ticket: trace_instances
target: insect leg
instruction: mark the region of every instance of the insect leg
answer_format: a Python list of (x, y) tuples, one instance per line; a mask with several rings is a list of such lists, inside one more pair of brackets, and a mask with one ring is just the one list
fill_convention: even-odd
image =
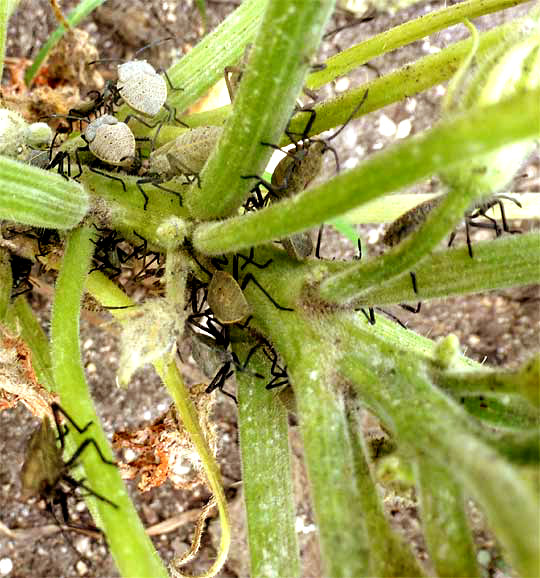
[(51, 404), (51, 408), (59, 436), (60, 443), (63, 450), (64, 446), (64, 438), (68, 433), (69, 430), (66, 424), (63, 429), (59, 419), (59, 416), (61, 413), (76, 430), (80, 434), (85, 433), (92, 423), (92, 421), (88, 422), (83, 428), (80, 428), (61, 406), (58, 403), (54, 402)]
[(241, 289), (244, 290), (249, 282), (252, 281), (265, 295), (269, 300), (277, 309), (285, 311), (294, 311), (294, 309), (285, 307), (278, 304), (272, 297), (260, 284), (251, 273), (247, 273), (243, 279), (241, 285)]
[[(95, 173), (113, 180), (117, 181), (121, 183), (124, 191), (125, 192), (127, 191), (126, 186), (123, 180), (119, 177), (114, 176), (108, 173), (106, 173), (97, 169), (91, 165), (88, 165), (89, 170)], [(81, 173), (82, 175), (82, 171), (81, 169)]]
[(89, 445), (93, 445), (95, 449), (103, 463), (110, 465), (117, 466), (116, 462), (108, 460), (104, 457), (99, 447), (96, 442), (93, 438), (89, 438), (84, 440), (71, 457), (65, 464), (66, 469), (72, 466), (82, 453)]
[(112, 506), (117, 510), (119, 506), (107, 498), (93, 490), (82, 481), (77, 480), (72, 477), (68, 475), (64, 475), (61, 479), (74, 489), (81, 488), (85, 490), (88, 494), (93, 496), (98, 499)]

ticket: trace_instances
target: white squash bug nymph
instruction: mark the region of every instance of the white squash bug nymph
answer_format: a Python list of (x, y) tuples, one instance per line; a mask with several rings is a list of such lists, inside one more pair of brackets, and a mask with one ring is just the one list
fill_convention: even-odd
[[(88, 151), (99, 161), (113, 167), (131, 168), (137, 160), (136, 149), (136, 140), (131, 130), (126, 123), (120, 121), (111, 115), (106, 114), (93, 120), (89, 123), (81, 137), (86, 142), (86, 146), (78, 146), (74, 152), (79, 171), (73, 178), (77, 179), (83, 171), (79, 152)], [(51, 169), (58, 165), (60, 174), (66, 178), (71, 175), (71, 160), (69, 151), (59, 151), (46, 168)], [(127, 190), (124, 181), (120, 178), (99, 170), (94, 166), (95, 162), (88, 164), (89, 170), (121, 183), (125, 192)], [(68, 167), (67, 176), (64, 170), (64, 159)]]
[[(122, 100), (137, 114), (130, 114), (124, 119), (127, 124), (132, 117), (149, 128), (158, 128), (152, 140), (155, 142), (164, 123), (174, 120), (179, 124), (187, 126), (175, 116), (176, 111), (167, 104), (167, 82), (171, 90), (183, 90), (180, 88), (173, 86), (165, 71), (158, 71), (149, 63), (145, 60), (138, 60), (137, 56), (149, 48), (173, 38), (166, 38), (149, 44), (136, 51), (133, 59), (118, 65), (117, 70), (118, 78), (115, 89), (115, 104)], [(154, 119), (163, 107), (167, 112), (166, 118), (149, 122), (145, 119)], [(103, 59), (90, 63), (118, 61), (116, 59)]]
[(151, 117), (156, 116), (161, 109), (166, 104), (167, 94), (167, 85), (164, 77), (159, 75), (151, 64), (144, 60), (133, 60), (118, 66), (118, 76), (117, 87), (118, 91), (128, 106), (137, 112), (146, 116)]
[(131, 130), (126, 123), (120, 121), (111, 115), (104, 115), (94, 120), (89, 124), (84, 132), (83, 138), (88, 144), (88, 148), (96, 158), (110, 165), (123, 167), (131, 164), (135, 158), (136, 150), (136, 143), (135, 138)]

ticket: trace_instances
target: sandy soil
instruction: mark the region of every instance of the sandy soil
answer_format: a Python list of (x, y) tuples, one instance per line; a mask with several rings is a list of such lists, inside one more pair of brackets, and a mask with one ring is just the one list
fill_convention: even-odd
[[(0, 574), (11, 578), (92, 576), (112, 577), (118, 574), (103, 542), (73, 533), (71, 537), (76, 547), (91, 561), (91, 566), (81, 560), (52, 525), (41, 503), (21, 501), (19, 473), (27, 440), (37, 421), (22, 407), (0, 413), (3, 458), (0, 476)], [(419, 316), (392, 309), (412, 330), (434, 338), (454, 332), (472, 359), (513, 368), (537, 349), (540, 315), (538, 286), (425, 303)], [(172, 57), (186, 51), (200, 40), (202, 31), (200, 18), (193, 1), (168, 1), (166, 11), (158, 0), (111, 1), (96, 11), (83, 27), (95, 42), (101, 57), (125, 58), (146, 43), (174, 33), (173, 47), (160, 45), (152, 54), (152, 62), (164, 67)], [(81, 339), (87, 375), (107, 433), (135, 427), (162, 414), (170, 401), (152, 370), (138, 372), (128, 390), (118, 389), (114, 383), (119, 355), (115, 330), (106, 314), (88, 313), (83, 320)], [(410, 121), (410, 133), (421, 132), (437, 119), (441, 87), (435, 88), (350, 124), (334, 143), (339, 152), (342, 167), (353, 167), (359, 160), (396, 139), (396, 135), (385, 136), (382, 127)], [(141, 516), (147, 527), (182, 514), (181, 524), (152, 538), (160, 554), (166, 561), (190, 544), (194, 516), (209, 496), (206, 492), (176, 490), (168, 484), (139, 495), (133, 485), (131, 490)], [(240, 486), (241, 472), (237, 441), (236, 408), (227, 397), (218, 396), (215, 413), (219, 436), (219, 459), (237, 530), (230, 558), (220, 576), (234, 578), (249, 576), (249, 565), (243, 531), (243, 517)], [(31, 59), (56, 23), (48, 2), (22, 0), (17, 14), (11, 20), (7, 54)], [(305, 566), (304, 576), (321, 576), (312, 514), (306, 491), (307, 483), (301, 461), (301, 443), (296, 426), (290, 427), (298, 494), (299, 537)], [(320, 59), (394, 25), (443, 6), (442, 1), (421, 4), (392, 16), (378, 13), (372, 21), (342, 32), (323, 43)], [(378, 59), (372, 64), (383, 73), (465, 36), (465, 28), (457, 26)], [(392, 505), (390, 513), (397, 526), (403, 530), (421, 559), (426, 559), (414, 500), (403, 499)], [(220, 524), (213, 518), (204, 537), (200, 556), (188, 570), (196, 574), (207, 568), (214, 554)], [(475, 536), (479, 547), (490, 553), (485, 575), (503, 576), (496, 562), (497, 548), (478, 522)], [(29, 297), (45, 328), (50, 324), (50, 286), (37, 290)], [(363, 67), (322, 92), (340, 92), (373, 76), (374, 70)], [(329, 231), (323, 251), (326, 256), (352, 255), (352, 247), (338, 235)], [(211, 29), (234, 8), (234, 2), (208, 2), (208, 24)], [(528, 189), (538, 192), (540, 163), (537, 155), (526, 168)], [(481, 27), (489, 27), (524, 11), (530, 5), (478, 20)], [(370, 252), (376, 252), (382, 227), (362, 227), (359, 232), (368, 240)], [(89, 524), (91, 520), (83, 502), (71, 506), (74, 523)], [(188, 382), (199, 383), (203, 377), (194, 365), (186, 364), (185, 371)], [(437, 189), (438, 183), (434, 180), (420, 184), (413, 190), (424, 192)], [(338, 14), (329, 28), (343, 23), (344, 17)], [(538, 224), (514, 223), (523, 230)], [(335, 171), (328, 158), (327, 173)], [(62, 3), (67, 10), (75, 2)]]

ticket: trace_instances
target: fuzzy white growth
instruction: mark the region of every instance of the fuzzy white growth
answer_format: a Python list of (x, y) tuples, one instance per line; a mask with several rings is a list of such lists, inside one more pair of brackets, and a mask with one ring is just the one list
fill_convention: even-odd
[(27, 132), (27, 122), (17, 113), (7, 109), (0, 109), (0, 154), (13, 158), (17, 158), (25, 151), (25, 140)]
[(167, 86), (164, 78), (157, 73), (153, 66), (144, 60), (133, 60), (118, 66), (118, 80), (117, 87), (121, 95), (127, 104), (135, 111), (146, 116), (153, 117), (159, 112), (165, 103), (167, 96)]

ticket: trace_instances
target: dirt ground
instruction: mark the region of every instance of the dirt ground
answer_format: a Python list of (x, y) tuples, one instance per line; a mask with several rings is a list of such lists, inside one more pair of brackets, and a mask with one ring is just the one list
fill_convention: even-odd
[[(12, 578), (43, 577), (110, 577), (119, 576), (103, 542), (75, 533), (70, 536), (77, 548), (91, 563), (84, 562), (66, 542), (39, 503), (21, 501), (19, 474), (28, 437), (38, 423), (22, 406), (0, 413), (3, 458), (0, 473), (0, 575)], [(421, 314), (413, 315), (390, 307), (413, 330), (434, 339), (455, 332), (470, 358), (496, 366), (515, 367), (539, 348), (540, 292), (536, 286), (423, 303)], [(111, 0), (98, 9), (82, 26), (96, 43), (101, 58), (125, 58), (145, 44), (172, 34), (176, 41), (152, 51), (152, 63), (165, 67), (171, 59), (185, 53), (200, 40), (203, 27), (194, 1)], [(82, 320), (81, 341), (88, 380), (107, 434), (136, 427), (157, 417), (167, 409), (169, 400), (156, 375), (150, 370), (138, 372), (127, 391), (114, 385), (119, 355), (115, 330), (106, 314), (87, 313)], [(351, 168), (366, 156), (396, 140), (397, 127), (408, 127), (411, 134), (424, 130), (436, 121), (442, 88), (436, 87), (350, 124), (334, 142), (343, 168)], [(155, 535), (152, 540), (165, 562), (190, 545), (194, 517), (209, 497), (207, 491), (176, 490), (169, 483), (140, 495), (133, 484), (130, 489), (146, 527), (169, 520), (169, 530)], [(244, 536), (236, 416), (236, 408), (229, 398), (218, 396), (215, 412), (219, 435), (219, 460), (235, 526), (232, 553), (220, 576), (230, 578), (249, 576), (249, 563)], [(48, 1), (22, 0), (18, 12), (11, 18), (7, 52), (8, 56), (31, 59), (56, 23)], [(297, 427), (291, 426), (298, 505), (297, 524), (306, 578), (321, 576), (313, 515), (308, 503), (306, 475), (301, 462), (301, 443)], [(422, 3), (394, 15), (378, 14), (371, 21), (339, 33), (323, 43), (320, 60), (370, 36), (447, 4), (442, 2)], [(463, 26), (457, 26), (377, 59), (372, 63), (382, 74), (466, 36)], [(414, 499), (402, 498), (389, 505), (389, 512), (396, 526), (403, 530), (420, 558), (427, 563)], [(496, 545), (478, 521), (474, 538), (483, 554), (485, 576), (505, 577)], [(208, 568), (215, 553), (219, 534), (219, 520), (210, 520), (199, 557), (187, 570), (196, 575)], [(514, 185), (514, 190), (539, 193), (540, 163), (538, 154), (527, 165)], [(341, 92), (376, 75), (373, 68), (363, 67), (321, 91), (321, 95)], [(51, 286), (33, 290), (30, 299), (46, 330), (49, 326)], [(324, 256), (352, 256), (352, 249), (345, 239), (330, 231), (325, 237)], [(208, 26), (210, 30), (234, 9), (235, 2), (207, 0)], [(487, 28), (527, 11), (533, 3), (477, 20), (479, 28)], [(372, 254), (380, 250), (378, 242), (383, 226), (358, 228)], [(83, 503), (72, 504), (73, 523), (90, 524), (89, 515)], [(183, 367), (188, 384), (205, 380), (192, 363)], [(439, 183), (434, 179), (414, 187), (415, 192), (437, 191)], [(344, 24), (345, 15), (337, 14), (328, 29)], [(513, 222), (514, 226), (526, 231), (539, 223)], [(67, 12), (75, 2), (62, 2)], [(328, 173), (335, 170), (328, 158)], [(477, 238), (485, 238), (487, 232), (480, 232)], [(4, 86), (10, 82), (9, 75), (4, 78)]]

